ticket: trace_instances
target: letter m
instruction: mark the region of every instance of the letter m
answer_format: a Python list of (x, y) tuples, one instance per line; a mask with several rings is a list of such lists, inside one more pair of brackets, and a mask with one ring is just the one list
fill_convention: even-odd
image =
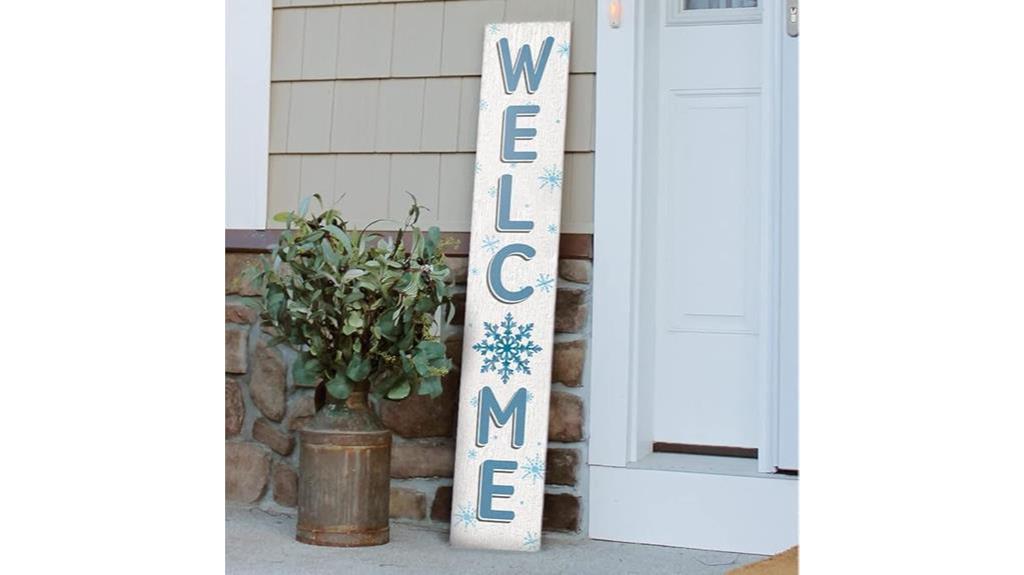
[(478, 402), (477, 445), (483, 448), (489, 441), (489, 425), (492, 419), (497, 427), (503, 427), (511, 418), (513, 422), (513, 433), (512, 448), (519, 449), (525, 442), (525, 421), (527, 401), (527, 391), (524, 387), (518, 389), (504, 409), (500, 406), (489, 386), (485, 386), (479, 391)]
[(539, 87), (554, 40), (553, 36), (549, 36), (543, 41), (538, 61), (534, 64), (530, 44), (524, 44), (518, 52), (515, 64), (512, 65), (508, 38), (501, 38), (498, 43), (499, 55), (504, 84), (504, 89), (507, 94), (512, 94), (517, 88), (520, 76), (525, 75), (527, 92), (533, 94)]

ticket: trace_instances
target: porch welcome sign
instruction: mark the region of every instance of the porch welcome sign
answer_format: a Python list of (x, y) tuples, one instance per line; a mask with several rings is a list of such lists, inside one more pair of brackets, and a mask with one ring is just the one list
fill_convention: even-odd
[(511, 550), (539, 551), (545, 476), (552, 346), (560, 220), (570, 36), (569, 22), (492, 24), (485, 29), (467, 293), (452, 515), (451, 542), (455, 546)]

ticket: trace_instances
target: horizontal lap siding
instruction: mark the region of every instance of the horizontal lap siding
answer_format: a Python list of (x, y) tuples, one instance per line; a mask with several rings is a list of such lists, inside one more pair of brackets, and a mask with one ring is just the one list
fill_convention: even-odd
[[(574, 21), (567, 126), (562, 232), (592, 233), (596, 0), (469, 0), (385, 2), (356, 1), (276, 0), (274, 4), (270, 133), (269, 218), (277, 212), (295, 208), (299, 198), (320, 192), (328, 205), (338, 205), (347, 219), (360, 226), (380, 217), (402, 218), (408, 206), (407, 191), (431, 209), (422, 220), (448, 231), (469, 231), (484, 25), (490, 22), (569, 20)], [(281, 225), (268, 220), (270, 228)]]

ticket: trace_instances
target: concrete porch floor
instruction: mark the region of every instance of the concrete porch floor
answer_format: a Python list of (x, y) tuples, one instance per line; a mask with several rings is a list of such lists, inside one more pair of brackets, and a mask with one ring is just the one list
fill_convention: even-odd
[(228, 505), (226, 509), (226, 574), (369, 574), (394, 574), (513, 573), (519, 575), (541, 573), (634, 574), (719, 575), (739, 566), (759, 560), (762, 556), (577, 539), (544, 535), (540, 553), (493, 552), (449, 548), (447, 532), (395, 523), (391, 527), (391, 543), (382, 546), (354, 549), (327, 548), (300, 544), (294, 540), (295, 515), (269, 512), (255, 508)]

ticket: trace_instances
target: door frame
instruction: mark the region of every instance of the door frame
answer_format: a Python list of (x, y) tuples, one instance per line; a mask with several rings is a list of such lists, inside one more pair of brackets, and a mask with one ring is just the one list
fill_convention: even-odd
[[(595, 125), (594, 270), (589, 462), (590, 468), (590, 535), (595, 538), (765, 553), (796, 539), (796, 478), (775, 475), (779, 449), (778, 407), (780, 396), (780, 350), (795, 351), (795, 329), (779, 329), (795, 323), (795, 317), (779, 319), (779, 304), (790, 296), (781, 289), (795, 289), (795, 282), (780, 283), (781, 215), (781, 82), (779, 78), (783, 33), (781, 0), (762, 0), (762, 71), (771, 71), (762, 78), (762, 237), (761, 256), (762, 291), (760, 297), (758, 381), (760, 415), (757, 474), (709, 471), (704, 465), (700, 473), (650, 466), (651, 440), (638, 414), (643, 398), (638, 370), (641, 205), (643, 184), (644, 53), (642, 1), (622, 0), (620, 26), (614, 29), (598, 17)], [(705, 505), (686, 497), (645, 505), (644, 496), (668, 485), (685, 486), (722, 505)], [(706, 535), (708, 524), (733, 522), (716, 537)], [(697, 530), (679, 526), (680, 513), (691, 519)], [(643, 526), (661, 522), (670, 528), (667, 534)], [(599, 0), (598, 14), (608, 14), (610, 0)], [(645, 508), (642, 518), (626, 518), (632, 508)], [(795, 259), (786, 258), (787, 273), (795, 273)], [(734, 505), (738, 497), (750, 504), (739, 508)], [(761, 497), (744, 497), (742, 493), (759, 493)], [(723, 516), (720, 509), (733, 509)]]

